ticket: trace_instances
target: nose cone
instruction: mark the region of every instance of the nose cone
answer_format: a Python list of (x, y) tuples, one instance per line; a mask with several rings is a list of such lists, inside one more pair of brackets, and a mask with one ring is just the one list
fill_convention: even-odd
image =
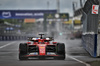
[(38, 44), (39, 50), (39, 55), (46, 55), (46, 45), (44, 44)]

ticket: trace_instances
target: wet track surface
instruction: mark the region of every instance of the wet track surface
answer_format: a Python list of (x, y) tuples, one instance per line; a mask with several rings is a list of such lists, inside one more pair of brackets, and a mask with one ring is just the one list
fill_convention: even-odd
[[(26, 60), (20, 61), (18, 58), (18, 51), (19, 43), (24, 42), (26, 41), (0, 41), (0, 66), (86, 66), (86, 64), (79, 62), (81, 61), (86, 62), (91, 61), (91, 58), (93, 61), (93, 58), (88, 55), (88, 54), (83, 48), (81, 44), (81, 40), (80, 39), (76, 39), (74, 40), (65, 40), (60, 42), (62, 42), (66, 43), (66, 59), (64, 60), (40, 60), (34, 59), (36, 60)], [(61, 40), (57, 40), (59, 41)]]

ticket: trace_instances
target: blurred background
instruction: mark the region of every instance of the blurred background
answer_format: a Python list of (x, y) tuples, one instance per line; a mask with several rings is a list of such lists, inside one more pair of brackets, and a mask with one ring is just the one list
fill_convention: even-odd
[[(30, 36), (36, 36), (37, 34), (42, 32), (47, 34), (53, 37), (57, 37), (57, 35), (59, 35), (66, 34), (66, 30), (67, 30), (71, 31), (69, 33), (71, 38), (81, 38), (82, 28), (82, 24), (80, 20), (82, 15), (81, 10), (83, 7), (86, 1), (87, 0), (72, 0), (68, 1), (64, 0), (60, 1), (62, 0), (42, 0), (44, 1), (36, 0), (31, 0), (29, 1), (25, 0), (25, 2), (22, 1), (24, 0), (14, 0), (16, 1), (11, 0), (7, 1), (5, 0), (1, 0), (0, 7), (0, 40), (16, 40), (25, 39)], [(77, 15), (76, 11), (80, 11)]]

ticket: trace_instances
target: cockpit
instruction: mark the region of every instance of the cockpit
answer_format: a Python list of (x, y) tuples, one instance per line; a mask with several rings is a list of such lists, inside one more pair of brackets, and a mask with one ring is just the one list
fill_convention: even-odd
[(29, 41), (32, 41), (34, 45), (35, 44), (50, 44), (50, 41), (52, 41), (52, 38), (49, 37), (45, 38), (42, 36), (45, 34), (38, 34), (41, 36), (38, 38), (32, 38), (34, 37), (29, 38)]

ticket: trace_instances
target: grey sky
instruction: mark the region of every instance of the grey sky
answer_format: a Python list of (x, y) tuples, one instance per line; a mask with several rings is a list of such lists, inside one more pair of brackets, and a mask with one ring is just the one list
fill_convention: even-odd
[[(46, 9), (44, 10), (48, 9), (47, 6), (47, 2), (49, 2), (49, 9), (56, 9), (57, 7), (57, 5), (56, 0), (0, 0), (0, 7), (1, 11), (3, 9), (20, 9), (20, 10), (25, 9), (29, 9), (33, 10), (31, 9), (36, 10), (34, 9), (39, 10), (40, 10), (43, 9), (41, 10)], [(73, 15), (72, 6), (72, 2), (74, 1), (78, 2), (78, 6), (79, 4), (79, 0), (60, 0), (60, 12), (63, 13), (68, 13), (66, 12), (70, 13), (71, 17)]]

